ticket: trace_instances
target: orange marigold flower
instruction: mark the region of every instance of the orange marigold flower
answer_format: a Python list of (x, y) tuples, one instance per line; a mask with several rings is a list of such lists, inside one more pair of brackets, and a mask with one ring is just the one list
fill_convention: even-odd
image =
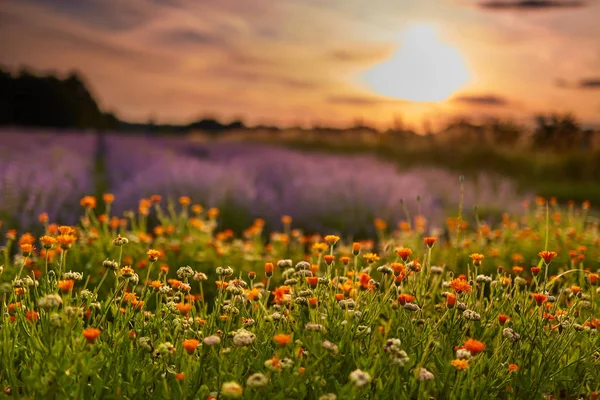
[(498, 320), (501, 325), (504, 325), (509, 319), (509, 317), (507, 315), (501, 314), (498, 316)]
[(193, 307), (191, 303), (178, 303), (177, 302), (176, 307), (178, 310), (182, 315), (186, 315), (191, 311), (192, 307)]
[(409, 294), (401, 294), (398, 296), (398, 300), (399, 304), (404, 305), (407, 303), (410, 303), (415, 300), (415, 297)]
[(82, 198), (80, 202), (81, 206), (87, 208), (95, 208), (96, 206), (96, 198), (92, 196), (86, 196)]
[(315, 276), (311, 276), (306, 278), (307, 282), (310, 286), (315, 287), (318, 285), (319, 278)]
[(56, 240), (60, 245), (62, 249), (66, 250), (70, 248), (71, 248), (72, 244), (76, 242), (76, 237), (69, 234), (67, 235), (61, 235), (57, 236)]
[(155, 262), (159, 259), (158, 258), (162, 256), (162, 252), (158, 250), (154, 249), (149, 249), (147, 252), (148, 260), (151, 262)]
[(539, 293), (533, 293), (532, 292), (531, 297), (536, 301), (537, 305), (541, 305), (547, 301), (547, 296), (543, 294)]
[(574, 294), (579, 294), (577, 293), (581, 292), (581, 287), (579, 286), (574, 285), (570, 287), (571, 292)]
[(258, 288), (251, 288), (253, 289), (246, 290), (245, 295), (246, 293), (246, 298), (251, 301), (258, 300), (260, 296), (261, 292)]
[(273, 263), (267, 262), (264, 266), (265, 274), (267, 277), (271, 277), (273, 275), (274, 267)]
[(425, 237), (424, 240), (425, 244), (429, 247), (431, 247), (436, 243), (437, 239), (436, 237)]
[(292, 223), (292, 217), (288, 215), (285, 215), (281, 217), (281, 222), (284, 224), (288, 225)]
[(360, 252), (361, 248), (361, 244), (358, 242), (354, 242), (352, 245), (352, 251), (354, 255), (358, 255)]
[(469, 256), (473, 261), (474, 264), (477, 265), (481, 264), (481, 262), (484, 258), (485, 256), (482, 254), (478, 253), (474, 253)]
[(185, 374), (180, 372), (181, 373), (176, 373), (175, 375), (175, 379), (180, 382), (184, 381), (185, 379)]
[(452, 366), (453, 366), (458, 370), (464, 370), (469, 368), (469, 363), (467, 359), (455, 359), (450, 362)]
[(336, 301), (338, 301), (338, 302), (342, 300), (344, 300), (345, 296), (343, 293), (337, 293), (333, 296), (335, 296)]
[(44, 212), (40, 214), (38, 218), (40, 223), (47, 223), (49, 221), (49, 217), (47, 213), (45, 212)]
[(387, 228), (387, 224), (384, 220), (380, 218), (376, 218), (374, 221), (374, 226), (379, 230), (384, 230)]
[(37, 321), (39, 318), (39, 314), (38, 312), (29, 310), (29, 311), (26, 312), (26, 319), (30, 321)]
[(191, 199), (187, 196), (183, 196), (179, 197), (179, 203), (184, 206), (188, 206), (191, 202)]
[(328, 244), (323, 242), (324, 243), (314, 243), (312, 247), (312, 250), (318, 252), (316, 253), (321, 253), (326, 250), (328, 249)]
[(543, 259), (546, 264), (549, 264), (553, 258), (557, 256), (557, 253), (553, 251), (549, 251), (545, 250), (538, 253), (539, 256)]
[(541, 269), (542, 268), (536, 267), (531, 267), (531, 269), (530, 269), (533, 276), (536, 276), (540, 273)]
[(94, 343), (101, 333), (101, 330), (96, 328), (91, 327), (87, 327), (82, 333), (85, 338), (90, 344)]
[(514, 364), (509, 364), (508, 369), (509, 373), (512, 372), (518, 371), (519, 369), (518, 365)]
[(126, 266), (120, 269), (120, 276), (127, 279), (128, 278), (132, 277), (134, 274), (134, 270), (130, 266)]
[(346, 256), (342, 256), (341, 258), (340, 256), (340, 260), (344, 265), (348, 265), (350, 261), (350, 257)]
[(599, 274), (595, 273), (591, 273), (587, 275), (587, 278), (590, 284), (595, 285), (597, 285), (599, 281)]
[(75, 281), (71, 279), (67, 280), (59, 280), (58, 282), (58, 286), (62, 291), (67, 292), (73, 289)]
[(323, 257), (326, 263), (329, 265), (333, 264), (334, 260), (335, 260), (335, 256), (327, 254)]
[(326, 235), (324, 238), (324, 239), (330, 246), (334, 246), (340, 239), (340, 237), (335, 235)]
[(380, 258), (377, 254), (373, 253), (367, 253), (363, 255), (363, 257), (368, 263), (372, 263), (380, 260)]
[(150, 282), (149, 286), (156, 290), (160, 289), (163, 285), (162, 281), (158, 280), (157, 280)]
[(481, 352), (485, 351), (486, 347), (484, 343), (480, 341), (473, 339), (469, 339), (465, 341), (463, 345), (464, 349), (468, 350), (471, 354), (475, 355)]
[(412, 253), (412, 249), (403, 247), (396, 250), (396, 254), (402, 259), (406, 262), (406, 261)]
[(447, 293), (446, 298), (446, 304), (448, 308), (452, 308), (456, 305), (457, 299), (455, 294), (451, 293)]
[(517, 266), (513, 266), (512, 268), (512, 272), (516, 275), (518, 275), (523, 272), (523, 267)]
[(316, 297), (310, 297), (312, 298), (308, 298), (308, 303), (311, 308), (316, 308), (316, 307), (318, 304), (318, 298)]
[(32, 244), (28, 243), (25, 243), (20, 245), (21, 250), (23, 254), (27, 254), (32, 252), (36, 249), (35, 248)]
[(215, 218), (219, 215), (220, 211), (218, 208), (213, 208), (215, 207), (211, 208), (207, 211), (207, 215), (210, 219), (214, 219)]
[(273, 340), (281, 346), (284, 346), (289, 344), (292, 340), (292, 336), (287, 334), (280, 333), (280, 334), (275, 335), (273, 338)]
[(115, 196), (111, 193), (104, 193), (103, 196), (103, 200), (106, 204), (110, 204), (114, 202)]
[(188, 339), (183, 341), (183, 348), (185, 349), (188, 354), (190, 354), (194, 353), (200, 343), (200, 341), (196, 339)]
[(452, 287), (456, 293), (470, 293), (471, 291), (471, 287), (469, 283), (465, 279), (455, 278), (457, 279), (453, 279), (450, 283), (450, 287)]

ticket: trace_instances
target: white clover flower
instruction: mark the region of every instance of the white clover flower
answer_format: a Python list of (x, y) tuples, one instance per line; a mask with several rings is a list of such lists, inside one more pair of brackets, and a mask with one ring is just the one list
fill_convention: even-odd
[(504, 328), (503, 331), (503, 336), (508, 339), (514, 342), (516, 342), (520, 339), (520, 335), (510, 328)]
[(50, 294), (52, 295), (47, 295), (39, 299), (38, 304), (39, 307), (45, 309), (51, 309), (57, 307), (59, 307), (63, 302), (61, 296), (57, 294)]
[(67, 280), (71, 280), (80, 281), (83, 279), (83, 275), (81, 273), (72, 271), (68, 271), (70, 272), (65, 272), (63, 275), (63, 279)]
[(355, 387), (359, 388), (369, 384), (370, 383), (372, 378), (371, 377), (368, 373), (363, 371), (359, 369), (355, 370), (349, 374), (349, 378), (351, 382)]
[(322, 342), (322, 347), (331, 353), (331, 354), (336, 355), (338, 354), (339, 350), (337, 345), (326, 340), (327, 341)]
[(192, 277), (196, 274), (190, 266), (182, 266), (184, 267), (180, 267), (177, 271), (177, 275), (179, 279), (183, 279)]
[(463, 312), (463, 317), (468, 320), (480, 320), (481, 318), (480, 314), (472, 310), (471, 310), (468, 309)]
[(239, 347), (246, 346), (253, 344), (256, 338), (255, 334), (251, 332), (244, 329), (241, 329), (237, 331), (233, 337), (233, 343), (237, 346)]
[(461, 349), (459, 348), (456, 352), (456, 358), (459, 359), (470, 359), (472, 356), (471, 352), (465, 349)]
[(201, 272), (198, 272), (194, 274), (193, 279), (197, 281), (203, 281), (208, 279), (207, 275), (206, 274)]
[(404, 366), (409, 360), (408, 354), (403, 350), (401, 350), (393, 354), (393, 359), (392, 363), (397, 365)]
[(210, 347), (220, 344), (221, 340), (221, 338), (220, 337), (216, 335), (211, 335), (213, 336), (209, 336), (203, 339), (204, 344), (205, 344)]
[(411, 311), (415, 312), (420, 310), (420, 308), (417, 304), (411, 303), (407, 303), (403, 305), (404, 308), (410, 311)]
[(307, 331), (320, 332), (325, 332), (326, 330), (324, 326), (319, 324), (311, 323), (307, 323), (305, 327), (305, 328)]
[(255, 373), (251, 375), (247, 378), (246, 384), (247, 386), (253, 389), (258, 389), (266, 387), (269, 383), (269, 378), (263, 374), (261, 373)]
[(431, 372), (424, 368), (421, 368), (418, 375), (417, 379), (420, 381), (427, 381), (432, 380), (434, 379), (434, 375)]

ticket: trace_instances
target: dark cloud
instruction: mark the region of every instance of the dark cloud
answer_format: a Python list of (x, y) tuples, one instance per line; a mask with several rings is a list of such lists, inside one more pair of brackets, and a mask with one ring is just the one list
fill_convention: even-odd
[(570, 82), (565, 79), (561, 78), (556, 79), (555, 83), (557, 87), (569, 89), (600, 89), (600, 77), (593, 77), (581, 79), (577, 81)]
[(492, 106), (505, 106), (509, 104), (508, 100), (502, 97), (495, 95), (462, 95), (454, 98), (453, 97), (453, 101), (456, 102), (473, 105)]
[(384, 104), (397, 103), (404, 103), (404, 100), (388, 99), (382, 99), (370, 97), (359, 96), (343, 95), (338, 96), (331, 96), (327, 98), (327, 102), (331, 104), (341, 105), (360, 106), (376, 106)]
[(579, 81), (579, 88), (586, 89), (600, 89), (600, 77), (598, 78), (593, 78), (583, 79)]
[(203, 73), (215, 79), (223, 79), (229, 81), (234, 81), (246, 85), (274, 84), (280, 86), (291, 89), (316, 89), (321, 85), (316, 81), (314, 81), (287, 76), (278, 75), (267, 72), (245, 70), (229, 65), (216, 65), (203, 69)]
[(332, 60), (341, 62), (358, 63), (363, 63), (372, 62), (381, 58), (387, 55), (387, 52), (384, 52), (383, 49), (378, 50), (358, 50), (354, 49), (350, 50), (346, 49), (339, 49), (331, 51), (327, 54), (327, 58)]
[(157, 40), (161, 43), (172, 45), (225, 45), (226, 43), (224, 39), (216, 36), (209, 33), (205, 33), (190, 29), (174, 29), (166, 32), (159, 32), (156, 34)]
[(41, 0), (24, 0), (26, 2), (46, 7), (63, 15), (71, 17), (82, 21), (86, 24), (93, 27), (118, 31), (125, 31), (142, 25), (150, 19), (159, 15), (157, 7), (148, 7), (148, 3), (133, 1), (99, 0), (55, 0), (51, 1)]
[(556, 9), (581, 7), (587, 4), (583, 1), (573, 0), (517, 0), (513, 1), (509, 0), (492, 0), (490, 1), (485, 1), (478, 4), (481, 8), (492, 10), (516, 10), (516, 11)]

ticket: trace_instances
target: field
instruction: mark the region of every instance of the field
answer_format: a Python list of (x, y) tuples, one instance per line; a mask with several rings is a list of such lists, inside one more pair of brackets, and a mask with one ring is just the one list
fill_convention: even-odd
[(482, 398), (517, 399), (596, 399), (600, 390), (599, 232), (588, 201), (565, 204), (519, 192), (512, 181), (486, 174), (465, 181), (447, 170), (423, 168), (401, 171), (394, 165), (366, 155), (335, 155), (254, 144), (208, 142), (196, 143), (178, 139), (3, 131), (0, 135), (3, 145), (0, 159), (2, 232), (5, 238), (1, 261), (0, 384), (6, 396), (17, 398), (116, 398), (378, 399), (459, 399)]

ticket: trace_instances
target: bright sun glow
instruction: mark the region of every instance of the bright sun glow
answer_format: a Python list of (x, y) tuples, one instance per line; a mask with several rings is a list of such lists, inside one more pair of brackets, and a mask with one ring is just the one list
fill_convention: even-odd
[(368, 71), (364, 76), (366, 82), (373, 90), (381, 95), (418, 102), (436, 102), (443, 101), (466, 84), (469, 79), (469, 72), (462, 55), (454, 48), (438, 40), (435, 28), (429, 25), (415, 25), (402, 32), (402, 46), (390, 59)]

